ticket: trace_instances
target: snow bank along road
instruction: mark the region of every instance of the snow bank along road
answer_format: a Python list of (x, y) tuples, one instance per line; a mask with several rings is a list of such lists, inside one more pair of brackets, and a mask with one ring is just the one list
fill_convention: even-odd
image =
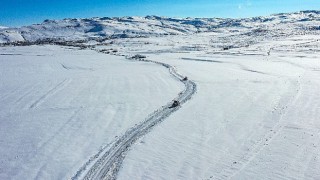
[[(93, 166), (89, 169), (83, 179), (115, 179), (125, 157), (126, 153), (129, 149), (131, 145), (135, 143), (141, 137), (149, 132), (154, 126), (162, 121), (171, 114), (180, 108), (180, 106), (175, 107), (171, 109), (172, 102), (170, 102), (154, 112), (148, 116), (146, 120), (142, 122), (130, 129), (113, 144), (110, 149), (103, 153)], [(178, 95), (179, 96), (174, 99), (179, 101), (181, 105), (190, 99), (196, 91), (196, 85), (193, 81), (189, 80), (183, 80), (184, 76), (178, 73), (176, 69), (172, 66), (168, 64), (154, 61), (148, 60), (137, 59), (137, 61), (141, 61), (159, 64), (169, 69), (170, 73), (177, 79), (184, 83), (186, 89)], [(76, 174), (73, 179), (78, 178), (80, 174)], [(81, 171), (77, 172), (81, 174)]]

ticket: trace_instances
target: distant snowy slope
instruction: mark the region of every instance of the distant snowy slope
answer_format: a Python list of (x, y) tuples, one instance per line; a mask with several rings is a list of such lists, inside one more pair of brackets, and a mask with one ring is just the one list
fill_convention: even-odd
[(104, 39), (105, 38), (119, 38), (147, 36), (172, 35), (185, 34), (191, 34), (201, 32), (236, 32), (255, 33), (255, 34), (267, 31), (272, 34), (273, 31), (276, 34), (293, 34), (286, 29), (290, 29), (296, 33), (319, 30), (320, 24), (320, 11), (302, 11), (294, 13), (279, 14), (263, 17), (257, 17), (240, 19), (206, 18), (172, 18), (155, 16), (137, 17), (115, 17), (111, 18), (107, 17), (100, 18), (80, 19), (46, 20), (42, 23), (18, 28), (14, 28), (0, 29), (0, 42), (31, 41), (41, 40), (49, 38), (53, 39), (74, 40), (86, 40), (94, 38)]
[(25, 40), (22, 34), (19, 30), (11, 29), (0, 29), (0, 43), (11, 42), (21, 41), (25, 41)]

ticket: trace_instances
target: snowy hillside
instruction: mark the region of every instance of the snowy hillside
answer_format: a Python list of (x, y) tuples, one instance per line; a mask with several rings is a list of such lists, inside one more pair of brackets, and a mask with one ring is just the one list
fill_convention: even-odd
[(45, 20), (43, 23), (19, 28), (11, 28), (0, 31), (0, 42), (33, 41), (49, 38), (55, 39), (74, 40), (103, 39), (108, 38), (142, 37), (146, 37), (164, 35), (173, 35), (190, 34), (202, 32), (232, 33), (237, 32), (241, 34), (252, 35), (264, 35), (267, 33), (272, 36), (283, 35), (289, 35), (301, 33), (310, 33), (309, 31), (320, 31), (320, 11), (300, 11), (302, 12), (283, 14), (277, 14), (265, 17), (259, 17), (239, 19), (207, 18), (171, 18), (154, 16), (138, 17), (131, 17), (111, 18), (107, 17), (101, 18), (79, 19), (49, 20)]

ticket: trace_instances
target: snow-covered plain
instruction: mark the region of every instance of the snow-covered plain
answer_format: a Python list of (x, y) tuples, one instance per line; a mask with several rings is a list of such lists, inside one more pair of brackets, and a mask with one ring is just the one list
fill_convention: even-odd
[[(45, 21), (44, 24), (2, 31), (2, 42), (26, 40), (35, 40), (39, 38), (65, 36), (69, 34), (71, 39), (84, 39), (110, 33), (138, 34), (143, 36), (128, 38), (107, 38), (101, 42), (89, 41), (91, 50), (47, 45), (19, 47), (6, 46), (0, 48), (0, 179), (81, 179), (91, 167), (103, 167), (97, 160), (112, 147), (107, 145), (120, 139), (128, 129), (144, 121), (149, 114), (167, 104), (185, 87), (170, 75), (169, 71), (159, 64), (126, 60), (124, 56), (139, 54), (145, 55), (148, 60), (171, 65), (197, 85), (197, 93), (178, 110), (133, 144), (124, 143), (131, 149), (120, 156), (125, 155), (118, 175), (117, 179), (320, 179), (320, 99), (319, 95), (320, 83), (320, 54), (319, 11), (306, 11), (304, 12), (234, 20), (230, 19), (182, 19), (162, 18), (154, 16), (146, 17), (75, 19), (68, 19), (60, 21)], [(151, 31), (157, 26), (156, 32)], [(112, 54), (108, 55), (96, 51)]]
[(142, 120), (150, 113), (170, 101), (182, 90), (183, 86), (169, 75), (167, 70), (151, 63), (131, 62), (123, 58), (102, 54), (89, 50), (68, 49), (55, 46), (33, 46), (29, 47), (4, 47), (0, 49), (0, 102), (0, 179), (69, 179), (93, 156), (103, 147), (115, 140), (117, 136), (123, 134), (126, 130)]
[[(170, 117), (141, 140), (140, 144), (134, 146), (123, 163), (123, 167), (119, 174), (119, 179), (320, 179), (320, 99), (318, 95), (320, 84), (319, 41), (319, 36), (301, 36), (268, 42), (268, 41), (245, 48), (240, 48), (232, 50), (211, 52), (211, 49), (196, 51), (175, 53), (171, 51), (155, 54), (148, 48), (148, 58), (157, 61), (169, 62), (186, 75), (195, 81), (198, 87), (198, 91), (194, 98), (179, 111)], [(170, 49), (180, 49), (190, 42), (205, 44), (205, 39), (211, 38), (204, 34), (197, 37), (173, 37), (161, 41), (164, 43), (169, 41), (176, 46)], [(131, 51), (138, 53), (144, 52), (148, 47), (136, 48), (131, 47)], [(272, 48), (269, 57), (267, 48)]]

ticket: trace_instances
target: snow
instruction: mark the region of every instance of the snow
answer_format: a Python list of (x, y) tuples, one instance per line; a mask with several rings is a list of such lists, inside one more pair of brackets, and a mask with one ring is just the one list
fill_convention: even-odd
[[(319, 44), (316, 40), (317, 36), (302, 36), (278, 41), (263, 42), (249, 48), (259, 55), (248, 55), (248, 48), (236, 49), (233, 56), (229, 51), (221, 54), (198, 51), (178, 53), (172, 51), (159, 54), (148, 52), (149, 59), (169, 63), (175, 66), (184, 74), (195, 81), (198, 87), (198, 91), (191, 101), (143, 138), (137, 145), (132, 147), (123, 163), (118, 179), (262, 179), (320, 179), (319, 167), (320, 147), (319, 141), (320, 133), (318, 89), (320, 85), (319, 72), (320, 67), (318, 54), (313, 50), (308, 49), (308, 45), (316, 46), (318, 51)], [(176, 40), (175, 46), (182, 46), (191, 41), (197, 44), (197, 39), (203, 43), (201, 37), (178, 38), (170, 38), (171, 42)], [(260, 47), (273, 47), (270, 56), (266, 56)], [(139, 47), (131, 51), (141, 53)], [(305, 46), (298, 47), (298, 44), (307, 42)], [(148, 49), (144, 47), (140, 49)]]
[[(320, 11), (303, 11), (294, 13), (276, 14), (264, 17), (245, 18), (241, 19), (219, 18), (175, 18), (154, 16), (138, 17), (132, 17), (94, 18), (80, 19), (46, 20), (40, 24), (36, 24), (19, 28), (10, 28), (0, 30), (0, 43), (23, 41), (33, 41), (49, 39), (53, 39), (73, 41), (78, 40), (105, 39), (123, 37), (155, 37), (167, 35), (187, 35), (202, 32), (222, 32), (226, 33), (233, 32), (237, 32), (245, 34), (253, 34), (257, 36), (267, 36), (263, 30), (268, 29), (268, 36), (283, 36), (303, 33), (307, 30), (312, 32), (318, 31), (320, 24), (318, 20), (320, 17)], [(22, 39), (16, 36), (24, 37)]]
[(153, 64), (140, 62), (131, 62), (123, 58), (101, 54), (88, 50), (78, 51), (80, 50), (62, 48), (54, 46), (33, 46), (29, 47), (4, 47), (0, 49), (1, 54), (0, 65), (1, 78), (0, 83), (0, 135), (1, 139), (0, 144), (0, 179), (23, 179), (27, 177), (31, 179), (69, 179), (94, 155), (104, 146), (114, 141), (116, 136), (123, 134), (126, 130), (142, 120), (150, 113), (173, 99), (182, 89), (182, 85), (172, 78), (166, 69)]
[(5, 29), (1, 32), (0, 33), (0, 43), (4, 43), (14, 41), (12, 42), (19, 41), (23, 41), (25, 40), (23, 36), (17, 31), (15, 30)]
[[(47, 20), (41, 24), (17, 28), (10, 28), (0, 31), (0, 42), (29, 41), (48, 38), (61, 38), (65, 40), (87, 40), (82, 45), (90, 45), (91, 50), (50, 45), (18, 47), (10, 46), (0, 47), (0, 162), (0, 179), (65, 179), (87, 177), (103, 177), (107, 172), (107, 177), (122, 179), (320, 179), (320, 99), (318, 93), (320, 86), (320, 64), (319, 11), (303, 11), (295, 13), (276, 14), (271, 16), (239, 19), (203, 18), (171, 18), (154, 16), (136, 17)], [(168, 109), (173, 99), (183, 99), (181, 107)], [(124, 57), (132, 57), (138, 54), (146, 56), (146, 60), (129, 60)], [(109, 37), (97, 43), (94, 38)], [(186, 75), (189, 81), (180, 81)], [(118, 38), (124, 35), (132, 38)]]

